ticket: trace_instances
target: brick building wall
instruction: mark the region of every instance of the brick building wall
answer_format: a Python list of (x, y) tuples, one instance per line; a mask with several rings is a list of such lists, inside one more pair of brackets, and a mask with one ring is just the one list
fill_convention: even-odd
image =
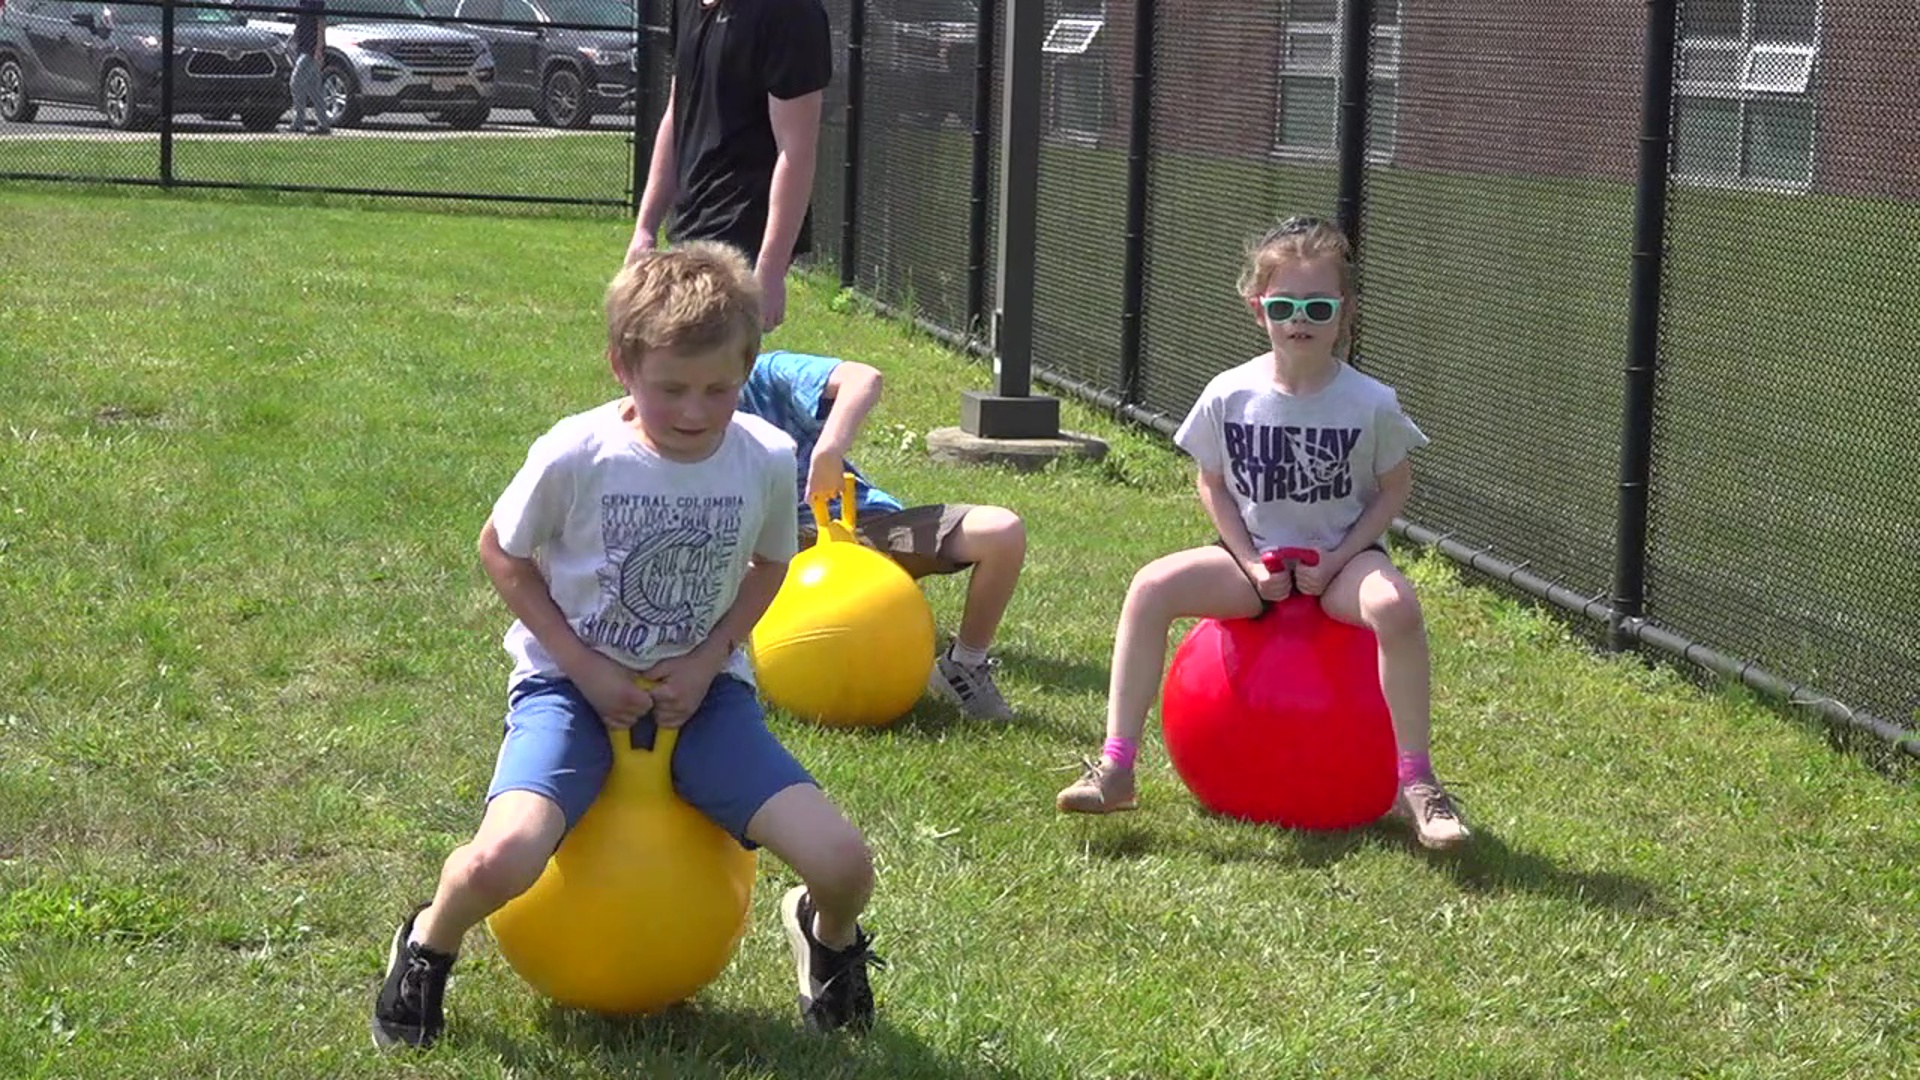
[[(1582, 5), (1545, 5), (1526, 0), (1468, 0), (1444, 5), (1405, 3), (1401, 36), (1397, 138), (1388, 165), (1448, 172), (1601, 179), (1631, 183), (1636, 165), (1646, 8), (1642, 0), (1598, 0)], [(1818, 113), (1813, 189), (1836, 193), (1920, 199), (1920, 21), (1900, 5), (1877, 3), (1826, 3), (1815, 80)], [(1225, 9), (1214, 0), (1157, 0), (1154, 141), (1157, 152), (1272, 160), (1285, 34), (1279, 0), (1251, 8)], [(1124, 101), (1131, 72), (1134, 5), (1114, 1), (1094, 48), (1106, 58), (1104, 77), (1115, 101)], [(1128, 112), (1115, 106), (1105, 115), (1102, 146), (1126, 147)]]
[(1815, 72), (1817, 123), (1815, 186), (1819, 190), (1849, 195), (1920, 199), (1920, 93), (1920, 21), (1911, 5), (1882, 2), (1825, 4), (1821, 46)]

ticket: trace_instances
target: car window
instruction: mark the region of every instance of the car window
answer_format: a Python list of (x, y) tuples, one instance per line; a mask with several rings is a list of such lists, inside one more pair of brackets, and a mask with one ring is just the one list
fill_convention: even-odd
[(492, 20), (501, 19), (503, 10), (502, 0), (463, 0), (459, 13), (460, 17), (469, 19)]
[(537, 15), (530, 5), (523, 0), (506, 0), (501, 17), (505, 19), (517, 22), (534, 23), (540, 21)]
[[(138, 25), (160, 25), (162, 21), (162, 9), (159, 5), (116, 3), (101, 8), (101, 20), (103, 24), (118, 27)], [(194, 8), (178, 7), (175, 12), (176, 23), (213, 24), (231, 25), (242, 21), (236, 13), (216, 8)]]
[(403, 18), (425, 16), (426, 12), (416, 0), (329, 0), (327, 7), (331, 22), (343, 17), (365, 18), (369, 17), (396, 16)]
[(543, 5), (548, 19), (555, 23), (622, 28), (631, 28), (634, 23), (635, 15), (633, 6), (616, 0), (548, 0)]

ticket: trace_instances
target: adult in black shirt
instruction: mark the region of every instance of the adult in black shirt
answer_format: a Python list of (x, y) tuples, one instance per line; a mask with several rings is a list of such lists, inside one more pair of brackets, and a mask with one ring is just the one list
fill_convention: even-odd
[(661, 120), (628, 260), (653, 247), (661, 224), (671, 210), (670, 241), (717, 240), (738, 247), (752, 262), (763, 293), (766, 328), (770, 330), (784, 318), (786, 274), (793, 258), (811, 251), (810, 208), (823, 96), (833, 68), (829, 21), (821, 0), (675, 0), (679, 5), (674, 74), (667, 106)]

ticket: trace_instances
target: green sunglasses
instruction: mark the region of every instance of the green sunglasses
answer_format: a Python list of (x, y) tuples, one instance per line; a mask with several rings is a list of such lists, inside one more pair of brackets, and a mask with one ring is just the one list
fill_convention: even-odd
[(1341, 302), (1338, 298), (1321, 297), (1302, 299), (1286, 296), (1275, 295), (1261, 298), (1260, 303), (1268, 321), (1275, 323), (1289, 322), (1297, 316), (1303, 316), (1310, 324), (1326, 324), (1334, 321), (1338, 314)]

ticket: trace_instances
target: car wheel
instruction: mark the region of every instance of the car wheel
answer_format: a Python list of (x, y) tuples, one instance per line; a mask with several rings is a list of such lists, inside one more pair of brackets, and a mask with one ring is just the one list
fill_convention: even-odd
[(585, 128), (591, 121), (593, 113), (591, 104), (587, 97), (583, 81), (577, 71), (570, 67), (559, 67), (548, 75), (543, 86), (539, 114), (550, 126), (573, 129)]
[(326, 111), (327, 126), (351, 126), (359, 122), (364, 114), (355, 78), (347, 66), (335, 61), (329, 61), (324, 68), (321, 81), (323, 106)]
[(117, 130), (128, 131), (144, 129), (150, 122), (152, 117), (141, 112), (136, 101), (133, 80), (127, 68), (116, 63), (105, 70), (101, 86), (101, 106), (109, 126)]
[(10, 57), (0, 60), (0, 119), (8, 122), (23, 123), (32, 121), (37, 113), (37, 104), (31, 101), (27, 95), (23, 70), (19, 62)]

